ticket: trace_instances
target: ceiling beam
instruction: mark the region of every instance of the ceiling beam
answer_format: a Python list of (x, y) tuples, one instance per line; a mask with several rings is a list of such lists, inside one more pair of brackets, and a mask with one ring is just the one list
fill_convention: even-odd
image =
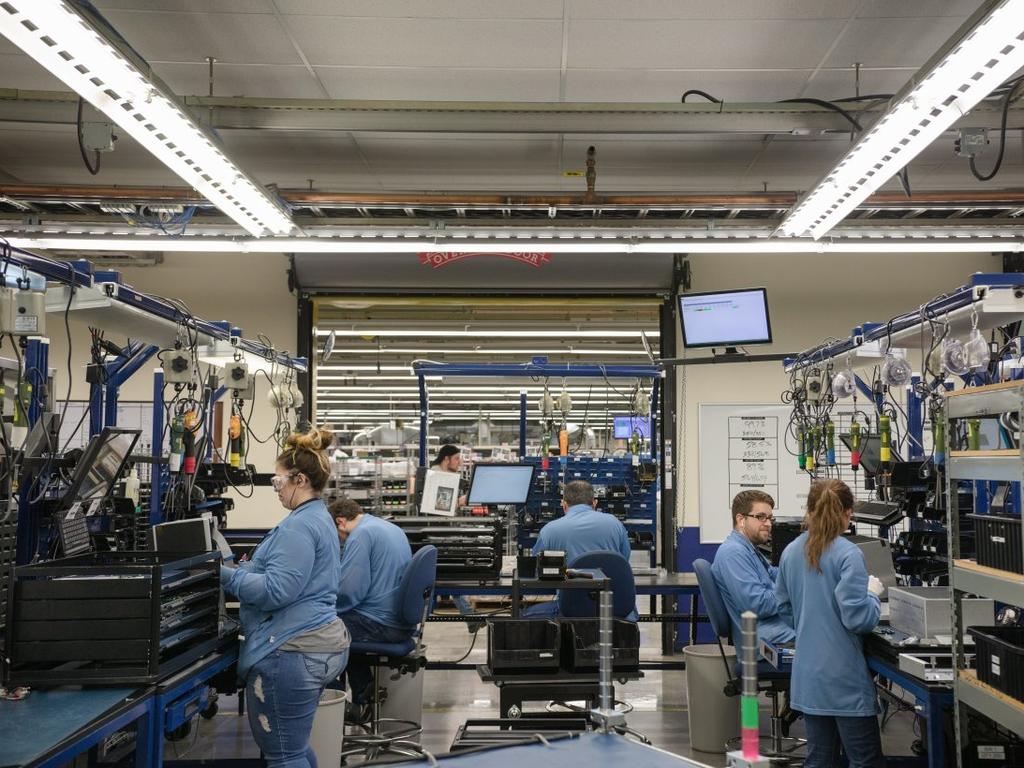
[[(197, 118), (218, 130), (340, 131), (350, 132), (550, 134), (768, 134), (795, 135), (848, 134), (851, 124), (838, 113), (814, 105), (771, 102), (738, 103), (492, 102), (299, 99), (200, 96), (186, 96), (181, 99)], [(77, 95), (60, 91), (34, 91), (0, 88), (0, 123), (54, 124), (75, 125)], [(1002, 105), (985, 101), (960, 122), (967, 126), (997, 128)], [(883, 114), (885, 103), (846, 104), (845, 109), (866, 124)], [(1024, 106), (1018, 103), (1009, 110), (1008, 128), (1024, 128)]]

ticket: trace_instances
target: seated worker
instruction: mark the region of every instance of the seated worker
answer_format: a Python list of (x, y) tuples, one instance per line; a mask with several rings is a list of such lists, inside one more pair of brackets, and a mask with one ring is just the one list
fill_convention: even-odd
[(758, 618), (757, 629), (758, 639), (774, 643), (792, 642), (796, 637), (791, 612), (781, 610), (776, 594), (777, 568), (771, 565), (756, 546), (769, 542), (773, 521), (774, 498), (761, 491), (749, 490), (738, 493), (732, 503), (733, 530), (717, 550), (712, 567), (712, 574), (724, 601), (731, 620), (734, 645), (739, 645), (741, 614), (748, 610), (756, 613)]
[[(631, 550), (627, 531), (621, 522), (612, 515), (598, 511), (593, 488), (589, 482), (575, 479), (564, 486), (562, 505), (564, 513), (563, 517), (550, 521), (542, 527), (532, 551), (535, 556), (547, 550), (565, 551), (566, 565), (571, 565), (576, 558), (586, 553), (607, 550), (621, 554), (628, 562)], [(523, 616), (558, 616), (558, 600), (535, 605), (523, 612)]]
[[(394, 524), (364, 513), (363, 509), (355, 500), (343, 499), (332, 504), (330, 508), (343, 549), (336, 606), (338, 615), (345, 623), (353, 642), (399, 643), (409, 639), (415, 628), (402, 625), (398, 617), (400, 585), (411, 560), (411, 549), (404, 531)], [(353, 722), (364, 722), (372, 692), (372, 674), (364, 659), (351, 657), (348, 667), (348, 680), (352, 692)]]

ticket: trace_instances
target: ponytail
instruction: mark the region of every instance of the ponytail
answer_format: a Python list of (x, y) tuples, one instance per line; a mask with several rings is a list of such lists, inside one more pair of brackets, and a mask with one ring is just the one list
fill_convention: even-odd
[(325, 452), (333, 440), (333, 435), (329, 430), (313, 428), (309, 432), (289, 434), (284, 449), (276, 461), (288, 470), (300, 472), (308, 477), (312, 488), (319, 493), (325, 488), (330, 475), (330, 463)]
[(845, 483), (835, 478), (816, 482), (812, 485), (808, 497), (808, 504), (804, 527), (808, 532), (805, 553), (808, 565), (820, 572), (820, 560), (825, 550), (847, 527), (846, 512), (852, 509), (854, 504), (853, 493)]

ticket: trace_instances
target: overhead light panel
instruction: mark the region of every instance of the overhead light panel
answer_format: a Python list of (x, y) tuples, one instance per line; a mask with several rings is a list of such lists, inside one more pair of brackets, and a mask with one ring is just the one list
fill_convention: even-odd
[(1002, 0), (986, 2), (941, 51), (931, 59), (893, 100), (887, 111), (857, 142), (840, 161), (785, 218), (776, 233), (783, 236), (820, 238), (846, 217), (849, 213), (1001, 84), (1024, 66), (1024, 0)]
[(83, 18), (67, 0), (5, 0), (0, 3), (0, 32), (100, 111), (253, 236), (290, 236), (298, 231), (285, 207), (250, 177), (215, 144), (213, 138), (184, 110), (171, 90)]

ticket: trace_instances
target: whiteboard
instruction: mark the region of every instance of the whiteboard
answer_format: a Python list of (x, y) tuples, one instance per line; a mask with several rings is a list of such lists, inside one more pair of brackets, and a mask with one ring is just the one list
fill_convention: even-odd
[[(780, 404), (699, 404), (698, 463), (701, 543), (721, 543), (733, 528), (730, 510), (732, 498), (741, 491), (750, 489), (763, 490), (775, 499), (775, 516), (803, 518), (811, 476), (799, 468), (793, 438), (786, 438), (792, 406)], [(837, 467), (829, 468), (827, 475), (841, 479), (849, 485), (858, 499), (870, 499), (874, 495), (863, 487), (863, 472), (855, 473), (849, 467), (849, 453), (838, 436), (848, 432), (855, 406), (840, 404), (834, 407), (831, 416), (836, 426)], [(874, 415), (871, 405), (861, 404), (860, 409)], [(901, 422), (900, 433), (906, 432)]]

